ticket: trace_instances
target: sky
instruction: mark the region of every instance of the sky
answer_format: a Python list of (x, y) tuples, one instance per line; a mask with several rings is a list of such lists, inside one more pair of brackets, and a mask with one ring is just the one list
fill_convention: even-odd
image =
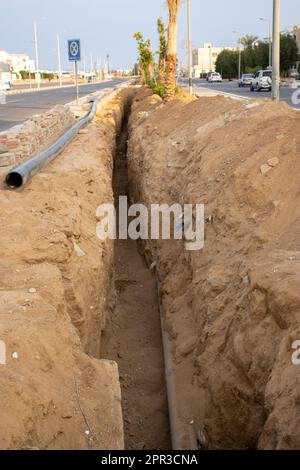
[[(62, 63), (65, 70), (72, 69), (67, 60), (67, 39), (80, 38), (87, 66), (91, 63), (91, 54), (94, 62), (98, 59), (104, 63), (107, 53), (110, 57), (112, 69), (123, 68), (131, 68), (137, 59), (137, 52), (133, 34), (139, 31), (152, 40), (153, 51), (157, 50), (156, 22), (158, 17), (167, 18), (166, 0), (17, 0), (0, 0), (0, 15), (1, 19), (0, 38), (0, 48), (10, 52), (27, 53), (34, 59), (34, 43), (33, 22), (37, 21), (40, 64), (41, 69), (57, 69), (57, 49), (56, 42), (57, 32), (60, 36)], [(193, 47), (200, 47), (207, 41), (216, 46), (236, 46), (238, 36), (232, 32), (237, 30), (242, 34), (253, 34), (265, 39), (268, 35), (268, 23), (259, 20), (260, 16), (271, 20), (273, 0), (252, 0), (245, 2), (238, 0), (191, 0)], [(300, 23), (300, 15), (299, 0), (282, 0), (281, 17), (281, 29), (286, 30)], [(180, 60), (187, 61), (187, 30), (186, 5), (184, 1), (179, 16), (179, 28), (178, 47)]]

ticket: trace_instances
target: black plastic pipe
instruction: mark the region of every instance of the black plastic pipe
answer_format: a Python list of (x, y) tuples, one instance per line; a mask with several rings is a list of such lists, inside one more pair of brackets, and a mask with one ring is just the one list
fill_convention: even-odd
[(13, 168), (7, 175), (5, 181), (7, 186), (11, 189), (15, 189), (20, 188), (25, 185), (28, 181), (44, 167), (57, 157), (62, 151), (85, 125), (86, 125), (93, 119), (96, 113), (99, 97), (96, 98), (96, 99), (90, 102), (90, 109), (86, 116), (76, 123), (62, 136), (53, 144), (43, 152), (29, 160)]

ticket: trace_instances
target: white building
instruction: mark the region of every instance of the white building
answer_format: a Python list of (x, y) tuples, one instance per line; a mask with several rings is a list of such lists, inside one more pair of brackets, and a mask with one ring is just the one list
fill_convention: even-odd
[(13, 72), (18, 73), (23, 70), (33, 72), (35, 72), (35, 61), (29, 58), (29, 56), (25, 54), (9, 53), (3, 50), (0, 50), (0, 62), (5, 63), (10, 65)]
[(193, 73), (195, 77), (200, 77), (201, 74), (206, 74), (211, 71), (212, 72), (216, 72), (216, 62), (219, 54), (224, 50), (230, 50), (234, 51), (237, 48), (223, 47), (215, 47), (210, 43), (205, 43), (203, 47), (193, 50)]

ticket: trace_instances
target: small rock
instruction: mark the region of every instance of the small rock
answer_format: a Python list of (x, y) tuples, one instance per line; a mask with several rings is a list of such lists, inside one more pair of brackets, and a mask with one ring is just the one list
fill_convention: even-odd
[(268, 165), (271, 167), (276, 167), (280, 162), (279, 158), (275, 157), (268, 160)]
[(179, 356), (185, 357), (192, 353), (194, 350), (196, 346), (196, 339), (194, 338), (190, 338), (190, 339), (180, 344), (177, 348), (177, 352)]
[(75, 253), (76, 253), (78, 257), (82, 257), (86, 256), (85, 252), (74, 242), (74, 247)]
[(20, 357), (19, 356), (17, 352), (13, 352), (12, 354), (12, 358), (16, 360)]
[(260, 168), (260, 170), (263, 176), (264, 175), (266, 174), (273, 168), (267, 164), (263, 164)]
[(34, 288), (30, 288), (28, 292), (32, 294), (34, 294), (38, 291)]
[(79, 130), (78, 134), (82, 135), (86, 135), (90, 132), (89, 131), (85, 129), (80, 129), (82, 130)]
[(254, 103), (250, 103), (245, 106), (246, 109), (251, 109), (255, 108), (259, 106), (259, 103), (257, 102), (252, 102)]

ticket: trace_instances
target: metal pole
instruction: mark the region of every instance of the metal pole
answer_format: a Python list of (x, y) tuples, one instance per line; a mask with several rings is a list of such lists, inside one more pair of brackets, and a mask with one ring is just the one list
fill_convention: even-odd
[(269, 20), (269, 66), (271, 70), (272, 67), (272, 36), (271, 27), (271, 23)]
[(38, 23), (34, 22), (34, 32), (35, 46), (36, 64), (36, 68), (37, 86), (39, 90), (40, 88), (40, 78), (39, 63), (38, 44), (37, 28), (37, 24)]
[(189, 92), (192, 96), (193, 93), (192, 80), (192, 49), (191, 30), (191, 15), (190, 0), (187, 0), (187, 11), (188, 31), (188, 63), (189, 83)]
[(272, 97), (273, 101), (280, 101), (280, 0), (273, 0), (273, 54), (272, 85)]
[(271, 25), (271, 21), (265, 18), (261, 17), (262, 18), (258, 18), (262, 21), (264, 21), (268, 23), (269, 29), (268, 41), (269, 43), (269, 67), (271, 70), (272, 66), (272, 38)]
[(78, 63), (76, 59), (75, 64), (75, 76), (76, 92), (76, 102), (78, 106), (79, 100), (79, 95), (78, 78)]
[(57, 45), (58, 59), (59, 75), (60, 87), (62, 87), (62, 75), (61, 60), (60, 43), (59, 33), (58, 35), (57, 33)]
[(107, 54), (107, 67), (108, 77), (110, 74), (110, 56), (111, 55)]
[(241, 42), (240, 42), (241, 40), (239, 39), (239, 59), (238, 74), (239, 75), (238, 77), (239, 81), (241, 77), (241, 51), (242, 53), (241, 48)]

